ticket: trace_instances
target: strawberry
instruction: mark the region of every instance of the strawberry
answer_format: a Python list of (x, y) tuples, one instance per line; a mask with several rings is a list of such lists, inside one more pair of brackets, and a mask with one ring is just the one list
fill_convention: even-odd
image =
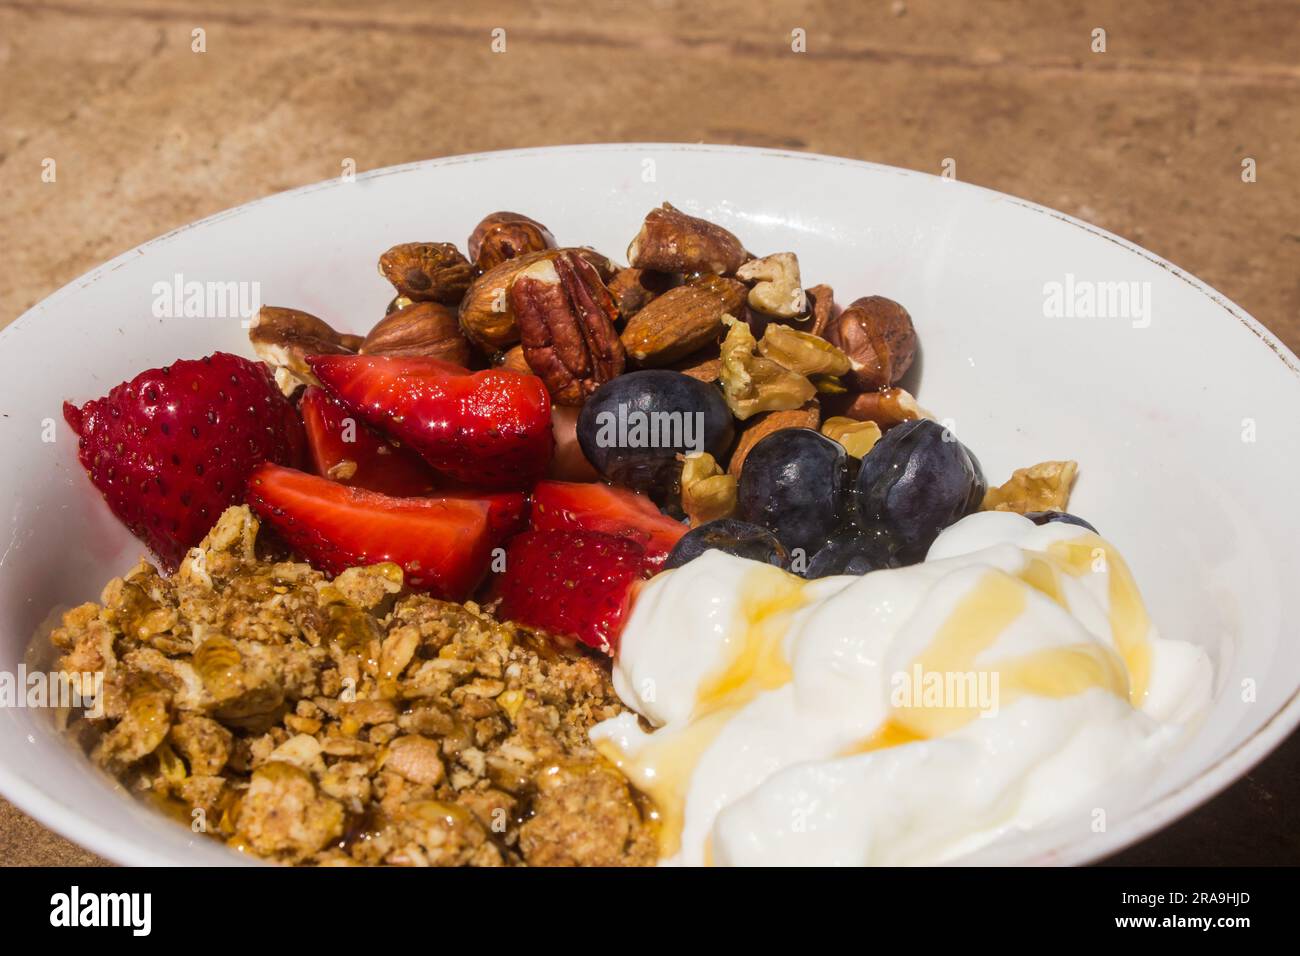
[(309, 357), (307, 361), (328, 392), (354, 414), (421, 455), (434, 469), (468, 485), (483, 488), (527, 488), (545, 474), (553, 449), (550, 398), (539, 377), (498, 369), (473, 372), (439, 359), (416, 357), (321, 355)]
[(240, 501), (251, 470), (264, 461), (299, 464), (304, 446), (303, 428), (294, 407), (280, 392), (265, 365), (219, 351), (203, 359), (178, 361), (164, 368), (146, 371), (80, 407), (64, 402), (64, 417), (79, 437), (78, 458), (116, 516), (155, 553), (166, 570), (175, 570), (188, 549), (198, 544), (225, 508)]
[(531, 528), (536, 530), (579, 529), (601, 532), (633, 540), (645, 549), (647, 562), (657, 570), (677, 542), (688, 530), (687, 526), (661, 513), (649, 498), (632, 490), (596, 483), (582, 483), (558, 481), (542, 481), (533, 490)]
[(352, 418), (344, 407), (320, 388), (313, 386), (305, 390), (300, 403), (311, 461), (317, 474), (350, 486), (359, 487), (396, 497), (428, 495), (436, 485), (436, 475), (423, 459), (409, 450), (393, 444), (362, 422)]
[(613, 655), (636, 591), (648, 572), (645, 551), (635, 540), (594, 531), (578, 530), (527, 531), (511, 540), (506, 553), (506, 569), (497, 587), (501, 598), (498, 617), (579, 641)]
[[(390, 561), (402, 566), (408, 586), (448, 600), (464, 600), (484, 576), (505, 518), (513, 507), (516, 522), (522, 518), (523, 494), (475, 498), (468, 495), (396, 498), (360, 488), (350, 487), (293, 469), (267, 464), (256, 469), (248, 481), (248, 502), (254, 510), (272, 525), (298, 554), (319, 569), (334, 576), (348, 568)], [(501, 513), (494, 517), (494, 505)]]

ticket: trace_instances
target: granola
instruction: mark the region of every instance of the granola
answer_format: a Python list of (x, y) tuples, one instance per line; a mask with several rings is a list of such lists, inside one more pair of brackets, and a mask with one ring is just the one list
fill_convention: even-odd
[(332, 579), (305, 564), (278, 558), (247, 506), (230, 507), (170, 579), (144, 561), (105, 588), (100, 603), (73, 608), (52, 635), (61, 671), (101, 670), (105, 675), (104, 716), (68, 715), (67, 732), (125, 786), (177, 819), (245, 853), (281, 863), (329, 865), (645, 865), (656, 859), (654, 816), (647, 802), (590, 746), (588, 728), (623, 711), (605, 667), (592, 657), (523, 628), (498, 623), (474, 603), (456, 604), (405, 592), (400, 569), (390, 563), (350, 569)]

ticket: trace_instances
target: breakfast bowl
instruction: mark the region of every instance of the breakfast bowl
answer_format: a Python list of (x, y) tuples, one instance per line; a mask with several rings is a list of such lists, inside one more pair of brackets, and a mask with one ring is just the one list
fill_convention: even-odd
[[(1094, 862), (1173, 821), (1239, 778), (1300, 723), (1300, 652), (1283, 622), (1300, 614), (1295, 547), (1300, 518), (1283, 507), (1300, 449), (1300, 430), (1289, 411), (1300, 398), (1297, 358), (1264, 328), (1217, 292), (1151, 253), (1065, 214), (960, 182), (862, 162), (769, 150), (683, 145), (613, 145), (524, 150), (444, 159), (373, 171), (272, 196), (186, 226), (124, 254), (56, 292), (0, 333), (1, 430), (11, 463), (0, 476), (9, 529), (0, 563), (0, 673), (49, 666), (44, 639), (61, 611), (97, 597), (104, 582), (127, 571), (144, 550), (87, 483), (61, 405), (99, 395), (143, 369), (221, 351), (251, 356), (247, 326), (257, 303), (293, 306), (324, 317), (340, 330), (365, 333), (393, 293), (371, 266), (377, 251), (411, 240), (460, 240), (491, 209), (516, 209), (545, 223), (561, 241), (619, 256), (647, 210), (664, 201), (728, 228), (759, 254), (796, 248), (805, 280), (830, 284), (841, 302), (876, 294), (907, 304), (923, 346), (905, 382), (923, 407), (971, 448), (994, 483), (1031, 460), (1074, 459), (1081, 469), (1069, 510), (1087, 517), (1124, 553), (1160, 634), (1201, 648), (1213, 669), (1210, 701), (1154, 777), (1108, 787), (1091, 812), (1005, 836), (962, 857), (960, 862), (1040, 865)], [(164, 818), (114, 784), (61, 736), (47, 707), (0, 708), (0, 793), (47, 826), (114, 862), (141, 865), (224, 865), (248, 860)]]

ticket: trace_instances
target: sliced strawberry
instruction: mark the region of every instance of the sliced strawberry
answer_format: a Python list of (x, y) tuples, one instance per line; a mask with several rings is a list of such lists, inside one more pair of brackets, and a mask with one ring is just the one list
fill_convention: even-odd
[(526, 531), (513, 539), (506, 551), (506, 568), (498, 587), (501, 600), (497, 616), (564, 637), (570, 637), (613, 655), (637, 588), (647, 573), (644, 549), (633, 540), (593, 531), (575, 530)]
[(489, 534), (494, 547), (527, 528), (528, 522), (529, 503), (527, 495), (522, 492), (483, 492), (460, 489), (439, 489), (433, 497), (448, 499), (462, 499), (482, 502), (488, 505)]
[(148, 370), (79, 408), (65, 401), (64, 417), (79, 437), (78, 458), (116, 516), (157, 555), (165, 569), (174, 571), (188, 549), (198, 544), (226, 507), (239, 502), (252, 469), (264, 461), (296, 465), (301, 461), (304, 445), (303, 429), (296, 410), (277, 388), (266, 365), (220, 351), (200, 360), (180, 360), (164, 368)]
[(450, 600), (464, 600), (485, 575), (494, 543), (491, 499), (462, 497), (390, 497), (284, 467), (265, 465), (255, 470), (248, 483), (248, 504), (271, 524), (297, 553), (317, 568), (335, 576), (347, 568), (391, 561), (404, 568), (407, 586)]
[(661, 513), (649, 498), (632, 490), (596, 483), (581, 483), (557, 481), (542, 481), (534, 488), (530, 527), (536, 530), (575, 529), (598, 531), (636, 541), (645, 549), (647, 560), (655, 570), (660, 566), (680, 538), (689, 530), (687, 526)]
[(306, 388), (299, 404), (305, 428), (311, 460), (317, 474), (350, 486), (363, 488), (396, 497), (427, 495), (432, 492), (437, 483), (436, 475), (420, 456), (387, 440), (363, 422), (351, 416), (344, 406), (317, 386)]
[(322, 383), (349, 411), (421, 455), (435, 470), (475, 488), (527, 488), (545, 474), (553, 449), (550, 398), (539, 377), (498, 369), (473, 372), (438, 359), (409, 357), (320, 355), (307, 360)]

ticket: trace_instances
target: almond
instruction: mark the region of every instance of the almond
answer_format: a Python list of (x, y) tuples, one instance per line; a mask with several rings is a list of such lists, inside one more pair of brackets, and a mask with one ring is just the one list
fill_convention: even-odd
[(742, 315), (748, 290), (743, 283), (707, 274), (691, 283), (669, 290), (651, 301), (628, 320), (621, 337), (630, 359), (644, 367), (658, 367), (668, 365), (716, 341), (723, 328), (723, 315)]
[(466, 367), (470, 363), (470, 344), (461, 332), (455, 312), (435, 302), (415, 302), (388, 315), (376, 325), (364, 339), (359, 350), (361, 354), (392, 356), (415, 356), (436, 358)]
[(786, 428), (803, 427), (817, 429), (820, 421), (820, 409), (817, 399), (812, 399), (797, 409), (768, 412), (751, 420), (741, 432), (729, 464), (728, 473), (739, 478), (745, 458), (750, 450), (759, 440), (776, 431)]

